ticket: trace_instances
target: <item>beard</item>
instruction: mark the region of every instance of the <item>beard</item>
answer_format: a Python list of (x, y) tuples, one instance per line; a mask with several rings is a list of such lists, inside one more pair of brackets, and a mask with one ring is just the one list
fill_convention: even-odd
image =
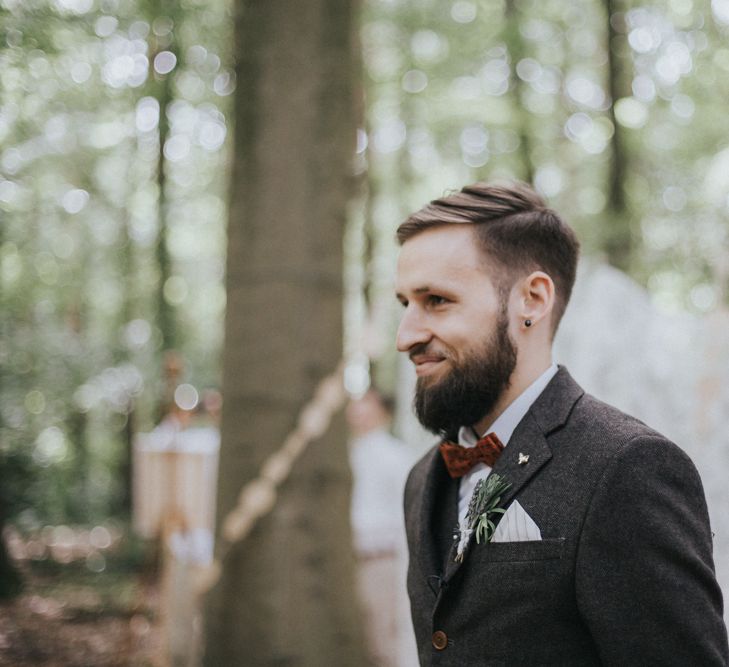
[[(474, 425), (492, 410), (500, 397), (510, 384), (510, 379), (516, 365), (517, 350), (508, 333), (508, 318), (503, 311), (491, 335), (482, 348), (466, 356), (462, 363), (456, 363), (452, 355), (448, 355), (453, 366), (446, 376), (432, 384), (427, 384), (427, 378), (417, 378), (414, 407), (418, 420), (427, 430), (456, 442), (459, 427)], [(427, 344), (410, 353), (422, 353), (428, 350)]]

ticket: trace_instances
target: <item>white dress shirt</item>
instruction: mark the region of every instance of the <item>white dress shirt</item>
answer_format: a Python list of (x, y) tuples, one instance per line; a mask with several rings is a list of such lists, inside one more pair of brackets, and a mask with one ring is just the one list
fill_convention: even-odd
[[(486, 431), (478, 438), (470, 426), (464, 426), (460, 428), (458, 436), (458, 443), (465, 447), (474, 447), (479, 438), (488, 433), (494, 433), (506, 447), (516, 427), (528, 411), (531, 406), (557, 372), (559, 368), (553, 362), (546, 371), (542, 374), (509, 405)], [(478, 463), (460, 479), (458, 508), (459, 526), (465, 527), (465, 518), (472, 495), (479, 480), (487, 478), (493, 469), (484, 463)]]

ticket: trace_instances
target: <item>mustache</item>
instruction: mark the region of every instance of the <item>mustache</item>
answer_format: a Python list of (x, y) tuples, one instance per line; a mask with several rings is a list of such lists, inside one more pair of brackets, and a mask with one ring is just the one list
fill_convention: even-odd
[(442, 357), (445, 359), (450, 359), (451, 357), (447, 350), (440, 349), (431, 343), (420, 343), (415, 345), (408, 351), (408, 355), (411, 361), (415, 362), (415, 358), (421, 356), (437, 356)]

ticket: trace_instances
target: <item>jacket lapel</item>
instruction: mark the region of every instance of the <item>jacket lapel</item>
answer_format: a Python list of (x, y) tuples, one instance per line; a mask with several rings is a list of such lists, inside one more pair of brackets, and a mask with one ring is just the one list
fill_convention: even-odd
[[(565, 424), (574, 405), (584, 392), (571, 377), (565, 368), (560, 366), (557, 373), (531, 407), (514, 431), (505, 449), (493, 468), (493, 472), (505, 478), (511, 485), (501, 499), (500, 507), (505, 509), (521, 490), (553, 456), (546, 437)], [(455, 544), (449, 554), (444, 580), (448, 582), (463, 564), (455, 561)], [(474, 539), (473, 534), (466, 550), (464, 561), (468, 558), (468, 551), (472, 548)]]
[(443, 557), (447, 549), (445, 545), (452, 541), (452, 531), (457, 522), (458, 484), (449, 477), (441, 456), (436, 446), (430, 454), (425, 471), (422, 488), (424, 492), (419, 494), (420, 506), (416, 513), (416, 522), (414, 526), (420, 548), (415, 554), (411, 553), (425, 577), (440, 576), (443, 571)]
[(501, 507), (505, 507), (527, 483), (553, 456), (543, 431), (530, 413), (527, 413), (515, 430), (507, 446), (494, 467), (493, 472), (503, 477), (510, 485), (501, 500)]

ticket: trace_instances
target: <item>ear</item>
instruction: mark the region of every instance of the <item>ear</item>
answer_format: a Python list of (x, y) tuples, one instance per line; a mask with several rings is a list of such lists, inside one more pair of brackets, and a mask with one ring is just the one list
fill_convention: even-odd
[[(550, 276), (542, 271), (534, 271), (518, 283), (517, 304), (516, 312), (520, 320), (519, 325), (520, 329), (536, 328), (540, 325), (550, 327), (551, 319), (555, 298), (555, 286)], [(531, 322), (530, 326), (524, 325), (527, 321)]]

